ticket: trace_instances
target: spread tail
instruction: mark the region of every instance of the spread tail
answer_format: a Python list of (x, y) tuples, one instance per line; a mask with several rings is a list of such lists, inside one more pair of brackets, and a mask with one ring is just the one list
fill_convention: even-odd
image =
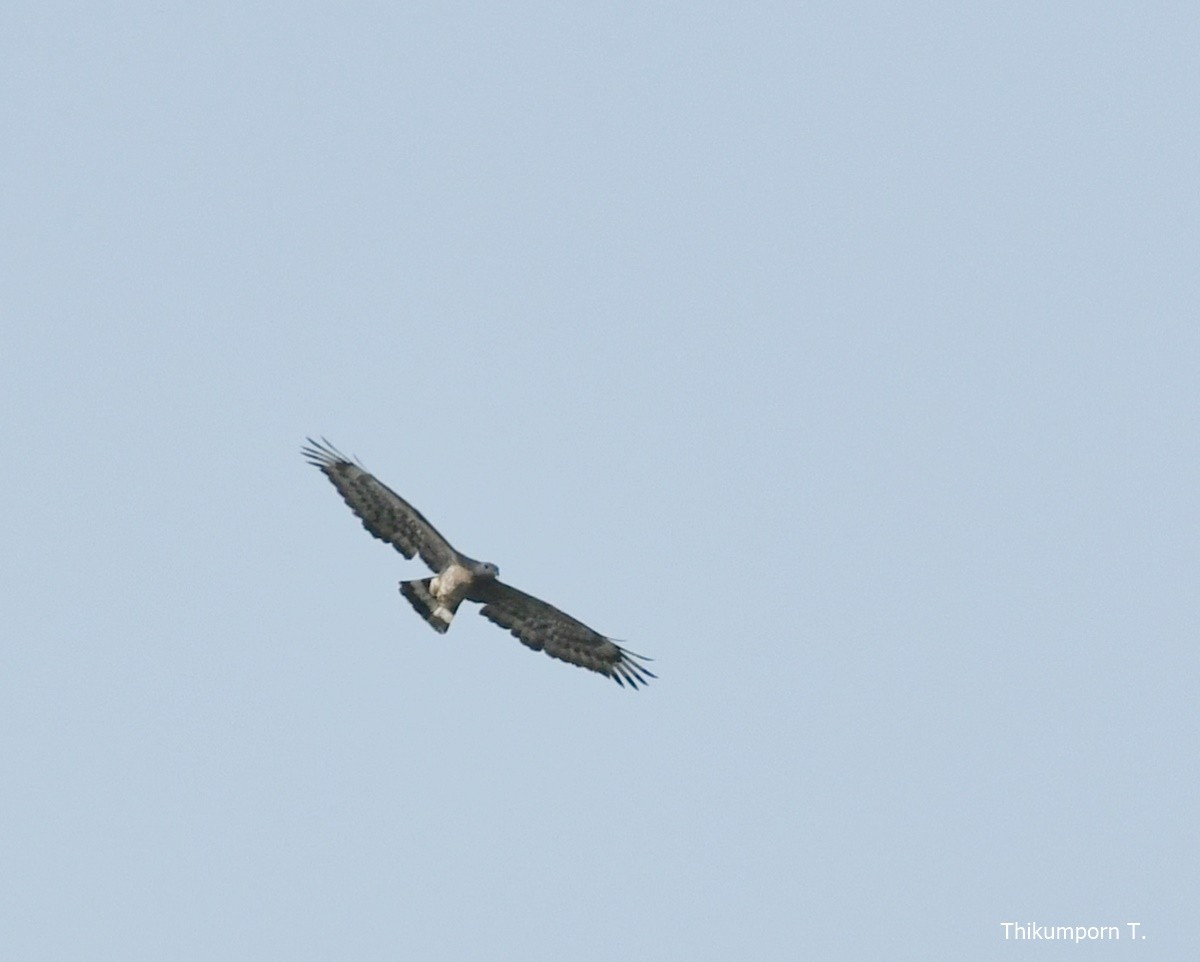
[(431, 593), (430, 588), (433, 577), (425, 579), (401, 582), (399, 587), (402, 594), (425, 620), (439, 633), (446, 633), (457, 608), (457, 603), (451, 608), (444, 605)]

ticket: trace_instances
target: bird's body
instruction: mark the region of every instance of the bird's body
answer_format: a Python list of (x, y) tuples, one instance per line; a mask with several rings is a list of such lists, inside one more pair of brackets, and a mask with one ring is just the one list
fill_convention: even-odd
[(400, 592), (438, 633), (445, 633), (463, 600), (482, 604), (481, 615), (505, 628), (530, 648), (610, 677), (619, 684), (635, 687), (656, 676), (640, 663), (640, 657), (545, 602), (501, 582), (496, 564), (480, 562), (459, 553), (415, 508), (355, 462), (345, 457), (327, 442), (309, 441), (303, 456), (327, 476), (370, 534), (393, 545), (406, 559), (418, 555), (435, 573), (432, 577), (400, 582)]
[(439, 633), (445, 633), (459, 605), (488, 579), (494, 579), (496, 574), (495, 566), (464, 558), (450, 564), (437, 575), (431, 578), (401, 582), (400, 591)]
[(487, 575), (462, 564), (452, 564), (439, 574), (430, 580), (429, 592), (437, 604), (432, 615), (445, 622), (444, 630), (449, 627), (449, 622), (461, 601), (466, 598), (476, 578)]

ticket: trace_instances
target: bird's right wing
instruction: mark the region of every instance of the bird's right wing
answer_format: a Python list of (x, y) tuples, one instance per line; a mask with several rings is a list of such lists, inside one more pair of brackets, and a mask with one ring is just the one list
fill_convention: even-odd
[(418, 555), (434, 572), (440, 572), (461, 556), (420, 512), (358, 464), (345, 456), (324, 439), (320, 443), (310, 438), (302, 453), (306, 459), (326, 475), (370, 534), (392, 545), (407, 559)]

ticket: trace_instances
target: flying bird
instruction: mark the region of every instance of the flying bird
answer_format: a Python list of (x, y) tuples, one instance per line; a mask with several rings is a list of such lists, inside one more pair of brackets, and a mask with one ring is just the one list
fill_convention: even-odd
[(418, 555), (435, 574), (427, 578), (400, 582), (400, 592), (438, 633), (445, 633), (463, 600), (483, 604), (479, 614), (506, 629), (532, 650), (541, 650), (552, 657), (603, 674), (623, 686), (638, 687), (657, 677), (640, 662), (652, 660), (627, 650), (552, 605), (499, 581), (499, 568), (490, 562), (479, 562), (458, 552), (415, 507), (325, 440), (319, 442), (309, 438), (302, 452), (307, 461), (323, 472), (370, 534), (394, 547), (408, 560)]

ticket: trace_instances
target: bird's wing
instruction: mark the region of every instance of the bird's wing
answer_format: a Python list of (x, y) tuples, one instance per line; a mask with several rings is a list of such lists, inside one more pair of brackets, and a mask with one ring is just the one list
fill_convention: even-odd
[(408, 559), (418, 554), (433, 571), (440, 572), (461, 556), (420, 512), (358, 464), (345, 456), (324, 439), (319, 442), (309, 438), (302, 452), (306, 459), (326, 475), (370, 534), (392, 545)]
[(626, 650), (613, 641), (545, 602), (496, 580), (478, 581), (466, 597), (484, 605), (480, 613), (494, 623), (507, 629), (523, 643), (534, 650), (542, 650), (550, 656), (608, 676), (622, 686), (627, 683), (634, 688), (648, 683), (648, 679), (657, 677), (638, 660), (651, 660)]

